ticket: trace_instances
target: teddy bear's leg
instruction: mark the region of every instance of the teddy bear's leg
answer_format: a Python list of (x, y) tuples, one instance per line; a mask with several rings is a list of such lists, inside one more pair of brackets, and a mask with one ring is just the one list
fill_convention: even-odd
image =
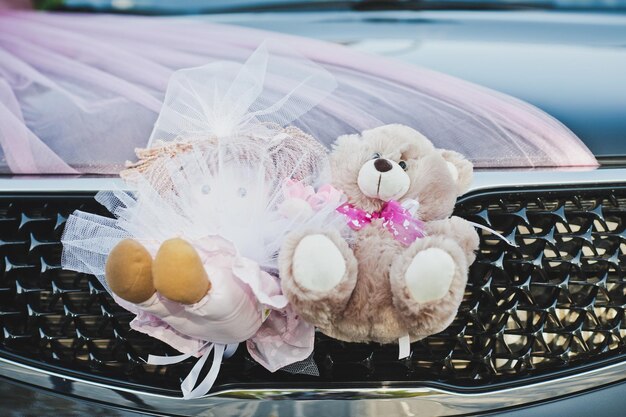
[(141, 303), (150, 299), (156, 291), (154, 285), (152, 275), (152, 257), (145, 247), (136, 241), (131, 239), (124, 239), (117, 244), (110, 253), (107, 259), (105, 267), (105, 278), (109, 287), (118, 297), (135, 304)]
[(284, 293), (295, 308), (306, 320), (321, 327), (330, 324), (335, 316), (341, 313), (345, 308), (355, 286), (358, 268), (356, 258), (346, 242), (336, 231), (296, 233), (289, 236), (282, 247), (279, 259), (281, 283)]
[(447, 237), (441, 236), (430, 236), (416, 241), (402, 254), (397, 257), (391, 266), (390, 277), (394, 304), (407, 323), (408, 330), (415, 340), (416, 335), (424, 336), (442, 331), (451, 323), (455, 316), (463, 296), (467, 280), (468, 267), (467, 256), (459, 244)]
[(152, 273), (155, 289), (162, 295), (168, 299), (183, 304), (194, 304), (201, 300), (211, 288), (211, 284), (199, 255), (193, 246), (181, 238), (173, 238), (163, 242), (157, 253), (152, 266)]

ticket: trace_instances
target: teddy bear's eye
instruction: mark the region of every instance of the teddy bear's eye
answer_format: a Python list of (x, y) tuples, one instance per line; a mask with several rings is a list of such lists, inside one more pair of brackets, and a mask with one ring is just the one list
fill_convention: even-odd
[(406, 171), (407, 167), (407, 163), (404, 161), (399, 161), (398, 165), (404, 170)]
[(381, 154), (379, 153), (375, 153), (373, 154), (372, 154), (370, 159), (377, 159), (381, 157)]

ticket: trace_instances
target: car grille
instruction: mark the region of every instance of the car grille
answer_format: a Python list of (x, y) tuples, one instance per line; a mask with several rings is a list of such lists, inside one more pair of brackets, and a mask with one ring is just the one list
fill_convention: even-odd
[[(474, 386), (515, 381), (612, 360), (621, 360), (626, 352), (626, 262), (626, 188), (611, 188), (534, 190), (480, 194), (464, 198), (457, 206), (456, 214), (499, 231), (519, 246), (515, 249), (487, 232), (481, 232), (481, 245), (458, 316), (448, 330), (413, 344), (410, 358), (398, 360), (396, 345), (350, 344), (317, 334), (314, 357), (320, 372), (319, 377), (283, 372), (269, 373), (251, 359), (243, 348), (224, 362), (214, 390), (227, 387), (320, 386), (347, 383), (372, 384), (419, 381), (460, 386)], [(148, 354), (164, 355), (178, 353), (166, 345), (129, 329), (130, 314), (116, 305), (94, 277), (60, 269), (60, 238), (67, 216), (76, 209), (106, 214), (90, 195), (20, 194), (0, 196), (0, 322), (2, 326), (0, 356), (58, 372), (173, 394), (195, 361), (167, 366), (154, 366), (143, 363)]]

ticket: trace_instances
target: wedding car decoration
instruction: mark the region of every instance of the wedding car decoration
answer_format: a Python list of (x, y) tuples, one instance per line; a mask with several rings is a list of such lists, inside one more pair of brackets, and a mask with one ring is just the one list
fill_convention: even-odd
[[(222, 359), (231, 356), (243, 342), (251, 357), (271, 372), (281, 369), (314, 374), (317, 370), (312, 357), (315, 328), (344, 341), (399, 343), (399, 358), (409, 356), (409, 343), (445, 329), (456, 316), (479, 237), (470, 222), (451, 216), (457, 197), (469, 189), (473, 164), (456, 152), (436, 148), (422, 133), (401, 124), (386, 125), (337, 138), (331, 153), (317, 139), (303, 130), (308, 124), (322, 121), (316, 117), (306, 119), (310, 110), (324, 102), (337, 86), (335, 78), (320, 66), (286, 51), (270, 53), (264, 43), (242, 64), (226, 61), (175, 72), (170, 80), (163, 105), (147, 147), (136, 150), (138, 161), (129, 163), (121, 174), (127, 189), (101, 192), (95, 197), (115, 218), (77, 211), (68, 218), (63, 237), (63, 268), (96, 275), (118, 304), (136, 315), (129, 326), (173, 346), (181, 355), (147, 357), (148, 364), (169, 365), (195, 356), (199, 358), (181, 386), (184, 399), (205, 395), (216, 380)], [(201, 379), (202, 369), (211, 357), (210, 369)]]
[[(291, 371), (302, 372), (313, 350), (314, 328), (295, 313), (282, 291), (277, 274), (277, 255), (287, 233), (304, 228), (342, 228), (341, 215), (335, 211), (343, 194), (328, 185), (314, 190), (326, 169), (327, 151), (316, 139), (290, 124), (336, 88), (334, 78), (310, 61), (271, 53), (264, 44), (242, 65), (230, 61), (177, 71), (171, 78), (163, 106), (147, 149), (137, 149), (138, 160), (122, 172), (128, 190), (102, 191), (96, 197), (116, 218), (105, 217), (78, 211), (68, 218), (63, 237), (63, 268), (95, 274), (119, 305), (136, 314), (130, 327), (164, 341), (182, 353), (178, 356), (158, 357), (151, 355), (146, 362), (164, 366), (195, 356), (200, 358), (181, 386), (184, 399), (204, 395), (216, 380), (222, 358), (233, 354), (240, 343), (245, 343), (251, 357), (272, 372), (292, 364)], [(281, 91), (266, 88), (268, 72), (282, 77)], [(198, 382), (202, 367), (212, 354), (212, 364), (206, 376)]]

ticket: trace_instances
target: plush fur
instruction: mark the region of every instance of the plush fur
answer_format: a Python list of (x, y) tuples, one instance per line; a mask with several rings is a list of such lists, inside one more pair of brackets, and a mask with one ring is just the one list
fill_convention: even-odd
[[(345, 192), (350, 203), (369, 212), (380, 210), (390, 195), (397, 190), (407, 191), (394, 200), (414, 199), (419, 202), (417, 217), (426, 222), (428, 235), (405, 247), (384, 228), (380, 219), (358, 231), (355, 242), (350, 246), (335, 232), (313, 230), (290, 235), (281, 249), (279, 263), (283, 291), (298, 312), (328, 335), (345, 341), (390, 343), (409, 333), (412, 342), (444, 329), (453, 321), (464, 293), (469, 265), (473, 262), (479, 239), (473, 227), (463, 219), (451, 216), (457, 197), (467, 191), (472, 178), (472, 165), (456, 152), (436, 149), (428, 139), (414, 129), (399, 125), (388, 125), (365, 131), (360, 135), (346, 135), (337, 139), (331, 154), (332, 185)], [(320, 267), (327, 261), (319, 253), (333, 253), (329, 248), (319, 249), (318, 245), (334, 245), (343, 256), (345, 265), (343, 277), (330, 290), (328, 284), (337, 268)], [(418, 302), (411, 292), (419, 287), (429, 294), (446, 294), (438, 299)], [(317, 246), (301, 244), (307, 236), (322, 234), (328, 239), (315, 239)], [(377, 164), (382, 174), (362, 171), (373, 166), (372, 159), (386, 159), (384, 163)], [(418, 253), (436, 247), (435, 256), (420, 256), (413, 267), (409, 267)], [(383, 193), (382, 184), (386, 181), (395, 181), (400, 185), (394, 189), (394, 182)], [(447, 269), (449, 280), (432, 272), (438, 269), (444, 273)], [(372, 178), (379, 180), (377, 184), (365, 183)], [(303, 261), (307, 252), (312, 259)], [(450, 259), (455, 263), (451, 274)], [(404, 174), (410, 181), (406, 188)], [(392, 175), (383, 178), (387, 169)], [(416, 281), (420, 286), (409, 287)], [(405, 173), (398, 172), (404, 166)], [(311, 278), (317, 276), (320, 283)], [(294, 265), (295, 258), (300, 265)]]

